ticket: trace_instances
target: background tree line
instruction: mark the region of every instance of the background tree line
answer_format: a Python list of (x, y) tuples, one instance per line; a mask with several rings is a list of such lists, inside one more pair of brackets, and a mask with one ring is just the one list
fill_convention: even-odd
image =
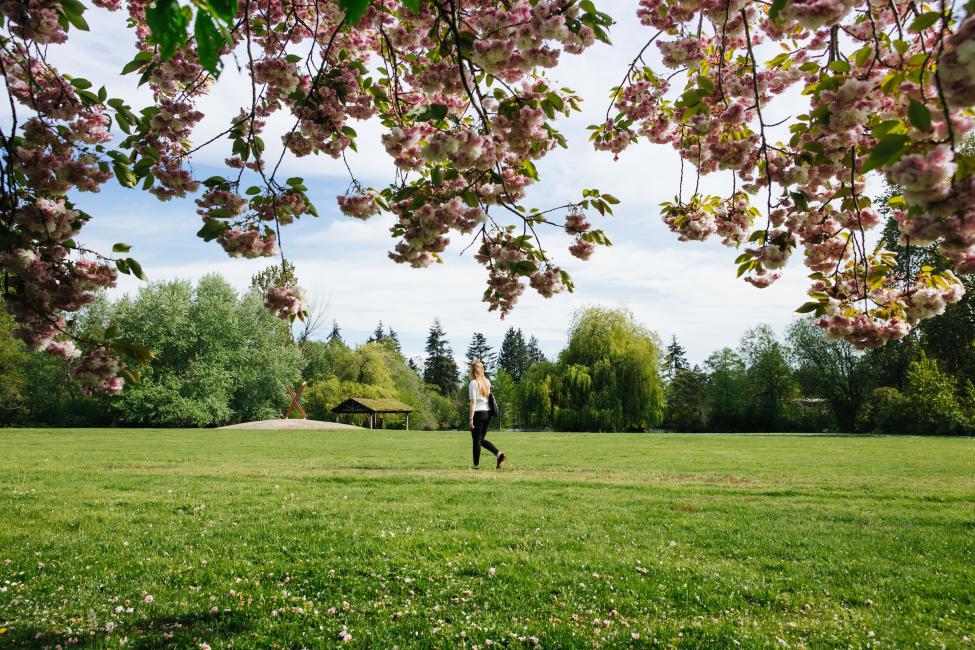
[[(84, 395), (70, 379), (64, 363), (51, 355), (31, 353), (10, 336), (12, 321), (0, 314), (0, 424), (54, 426), (213, 426), (280, 417), (288, 405), (285, 387), (307, 382), (303, 401), (310, 418), (334, 421), (330, 409), (348, 397), (396, 398), (416, 409), (410, 425), (430, 429), (464, 427), (467, 420), (467, 366), (474, 358), (483, 360), (502, 410), (497, 427), (586, 431), (644, 430), (660, 426), (681, 431), (832, 431), (928, 434), (975, 433), (975, 286), (967, 279), (969, 294), (940, 317), (923, 322), (907, 339), (864, 353), (839, 340), (828, 340), (810, 318), (795, 321), (781, 338), (767, 325), (749, 329), (736, 347), (718, 350), (693, 367), (676, 337), (666, 346), (625, 310), (592, 308), (579, 312), (569, 326), (567, 346), (552, 360), (545, 357), (535, 337), (510, 327), (496, 350), (482, 333), (474, 332), (460, 364), (439, 319), (431, 324), (423, 357), (406, 358), (395, 330), (380, 322), (368, 340), (358, 345), (346, 342), (336, 321), (324, 337), (324, 309), (313, 306), (309, 319), (295, 329), (266, 313), (262, 297), (269, 287), (295, 284), (293, 266), (273, 266), (253, 277), (251, 289), (241, 296), (220, 276), (205, 276), (196, 286), (184, 281), (153, 283), (112, 303), (102, 297), (70, 324), (80, 337), (113, 324), (125, 338), (148, 346), (156, 356), (138, 382), (116, 397)], [(889, 225), (885, 245), (898, 253), (902, 265), (943, 265), (944, 261), (928, 251), (901, 246)], [(383, 424), (393, 428), (404, 426), (404, 417), (391, 415)]]

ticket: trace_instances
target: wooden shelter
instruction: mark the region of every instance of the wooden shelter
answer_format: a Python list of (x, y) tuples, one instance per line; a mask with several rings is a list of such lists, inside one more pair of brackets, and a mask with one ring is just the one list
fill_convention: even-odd
[(409, 430), (409, 416), (415, 409), (395, 399), (385, 399), (349, 398), (332, 409), (333, 414), (362, 414), (369, 415), (369, 428), (374, 429), (376, 416), (387, 413), (406, 414), (406, 430)]

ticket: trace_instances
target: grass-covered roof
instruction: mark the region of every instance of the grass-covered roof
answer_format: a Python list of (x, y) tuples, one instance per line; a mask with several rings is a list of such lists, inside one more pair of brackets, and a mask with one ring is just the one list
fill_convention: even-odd
[(406, 404), (394, 399), (384, 398), (375, 399), (367, 398), (349, 398), (331, 410), (335, 413), (406, 413), (413, 412), (415, 409)]

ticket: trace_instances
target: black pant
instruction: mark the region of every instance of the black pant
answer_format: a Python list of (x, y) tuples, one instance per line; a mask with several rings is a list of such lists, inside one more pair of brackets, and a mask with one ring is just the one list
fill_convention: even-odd
[(479, 465), (480, 451), (482, 446), (496, 456), (498, 455), (499, 451), (493, 444), (485, 439), (487, 432), (491, 416), (489, 411), (475, 411), (474, 416), (474, 425), (471, 431), (473, 447), (473, 465)]

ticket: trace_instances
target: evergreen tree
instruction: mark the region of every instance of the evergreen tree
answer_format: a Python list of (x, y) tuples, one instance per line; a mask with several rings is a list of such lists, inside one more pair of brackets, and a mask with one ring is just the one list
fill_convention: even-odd
[(532, 335), (529, 340), (526, 347), (526, 371), (536, 364), (547, 360), (542, 350), (536, 337)]
[(382, 321), (380, 321), (372, 335), (367, 342), (370, 343), (376, 342), (381, 344), (385, 338), (384, 330)]
[(668, 344), (664, 357), (663, 368), (664, 375), (668, 381), (673, 381), (680, 371), (689, 370), (690, 367), (687, 361), (685, 349), (680, 344), (674, 335), (670, 344)]
[(419, 366), (415, 359), (411, 357), (408, 359), (407, 364), (417, 375), (417, 376), (421, 376), (422, 374)]
[(397, 334), (390, 326), (384, 340), (390, 344), (394, 350), (398, 353), (402, 353), (401, 345)]
[(483, 334), (475, 332), (465, 354), (469, 366), (474, 360), (478, 359), (482, 361), (487, 375), (493, 376), (496, 370), (497, 356), (492, 350)]
[(459, 374), (456, 362), (442, 326), (439, 319), (435, 319), (430, 329), (425, 349), (427, 355), (424, 369), (423, 378), (426, 383), (436, 386), (439, 392), (445, 396), (451, 395), (456, 388), (459, 381)]
[(526, 345), (521, 330), (510, 327), (505, 334), (498, 357), (498, 367), (506, 371), (515, 382), (519, 382), (527, 369)]
[(333, 320), (333, 324), (332, 329), (330, 333), (327, 338), (327, 341), (330, 342), (335, 341), (340, 343), (344, 343), (341, 335), (339, 326), (337, 321)]

